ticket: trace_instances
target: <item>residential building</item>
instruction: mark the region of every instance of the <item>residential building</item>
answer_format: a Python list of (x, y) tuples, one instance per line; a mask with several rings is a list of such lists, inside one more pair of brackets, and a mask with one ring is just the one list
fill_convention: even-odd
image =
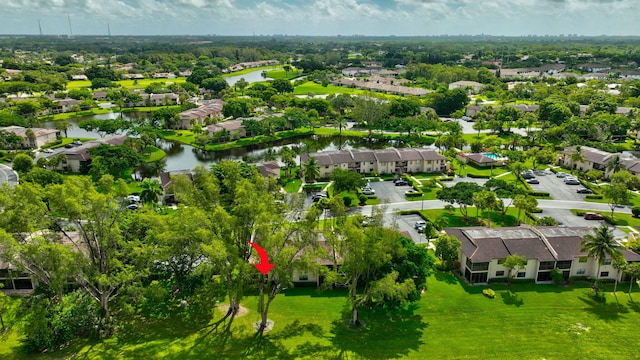
[(470, 88), (472, 93), (478, 93), (483, 85), (483, 84), (478, 82), (472, 81), (459, 81), (448, 84), (448, 89), (451, 90), (458, 88), (466, 89)]
[(52, 129), (34, 128), (30, 128), (34, 136), (31, 140), (27, 135), (27, 131), (30, 129), (18, 126), (9, 126), (0, 128), (0, 132), (1, 131), (12, 133), (23, 138), (22, 146), (26, 148), (39, 148), (45, 144), (49, 142), (57, 140), (60, 132), (59, 130)]
[[(517, 254), (526, 258), (527, 262), (525, 267), (516, 271), (512, 276), (517, 279), (528, 279), (543, 283), (551, 281), (551, 271), (556, 268), (561, 270), (564, 278), (575, 277), (606, 279), (615, 280), (620, 274), (612, 265), (612, 260), (608, 255), (604, 260), (604, 264), (598, 268), (597, 261), (582, 249), (581, 243), (585, 235), (593, 233), (590, 227), (537, 227), (523, 226), (521, 227), (499, 228), (494, 229), (477, 227), (463, 228), (446, 228), (446, 233), (457, 238), (461, 243), (459, 250), (459, 270), (470, 283), (486, 283), (493, 279), (506, 279), (510, 271), (503, 266), (503, 262), (508, 256)], [(624, 248), (623, 255), (627, 262), (640, 262), (640, 255)]]
[(281, 178), (280, 177), (280, 170), (281, 168), (279, 164), (275, 161), (268, 161), (257, 165), (259, 171), (263, 177), (273, 177), (277, 179)]
[[(64, 154), (66, 158), (65, 163), (58, 165), (62, 168), (69, 172), (78, 173), (89, 165), (91, 161), (91, 155), (88, 151), (93, 148), (104, 144), (113, 146), (122, 145), (128, 137), (125, 135), (113, 135), (115, 136), (110, 136), (100, 139), (86, 142), (79, 146), (67, 149), (65, 148), (62, 154)], [(47, 158), (50, 158), (58, 155), (54, 153), (42, 155)]]
[(209, 120), (218, 120), (223, 118), (222, 109), (225, 102), (219, 99), (215, 99), (213, 100), (206, 100), (199, 104), (199, 107), (187, 110), (180, 113), (181, 121), (179, 125), (180, 129), (188, 129), (192, 128), (194, 124), (204, 125)]
[(176, 171), (163, 172), (159, 174), (160, 183), (162, 188), (162, 190), (166, 192), (168, 188), (172, 185), (172, 181), (174, 176), (183, 175), (187, 176), (192, 182), (194, 173), (192, 170), (174, 170)]
[(313, 157), (319, 165), (321, 178), (327, 177), (336, 169), (341, 169), (354, 171), (358, 173), (367, 174), (373, 172), (377, 172), (382, 174), (407, 173), (416, 173), (439, 172), (446, 170), (446, 158), (435, 151), (430, 149), (403, 149), (389, 148), (381, 150), (360, 150), (356, 149), (340, 151), (333, 151), (317, 153), (304, 154), (300, 154), (301, 162), (306, 162), (309, 157)]
[(205, 127), (209, 135), (225, 130), (229, 133), (229, 139), (236, 139), (246, 137), (246, 129), (242, 124), (244, 119), (240, 119), (230, 120), (224, 121), (209, 125)]

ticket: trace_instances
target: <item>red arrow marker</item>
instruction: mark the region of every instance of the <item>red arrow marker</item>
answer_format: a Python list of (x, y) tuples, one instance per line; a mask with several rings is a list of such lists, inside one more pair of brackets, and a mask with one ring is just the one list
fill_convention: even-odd
[(269, 261), (268, 255), (264, 249), (257, 244), (252, 242), (248, 243), (255, 248), (258, 253), (260, 259), (260, 263), (256, 264), (252, 264), (255, 268), (259, 270), (263, 275), (265, 275), (276, 265), (274, 264), (270, 264)]

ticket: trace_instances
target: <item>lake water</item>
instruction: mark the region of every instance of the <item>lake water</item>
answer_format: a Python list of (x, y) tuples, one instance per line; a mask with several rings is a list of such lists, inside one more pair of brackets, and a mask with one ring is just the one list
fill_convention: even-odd
[(230, 86), (232, 86), (243, 77), (248, 83), (260, 82), (270, 80), (274, 80), (270, 78), (262, 78), (262, 72), (265, 71), (278, 70), (275, 68), (271, 68), (269, 69), (264, 69), (251, 72), (246, 74), (229, 76), (224, 78)]
[[(191, 169), (199, 165), (209, 166), (224, 159), (233, 160), (240, 160), (248, 162), (257, 162), (265, 160), (265, 154), (279, 160), (278, 152), (285, 146), (302, 149), (309, 147), (310, 152), (316, 152), (336, 150), (347, 150), (356, 148), (363, 149), (379, 149), (391, 146), (404, 147), (404, 143), (397, 141), (393, 141), (341, 136), (318, 136), (317, 135), (286, 139), (272, 142), (265, 144), (259, 144), (226, 150), (218, 151), (206, 151), (176, 142), (159, 140), (157, 145), (167, 153), (165, 160), (167, 171)], [(120, 117), (120, 113), (109, 113), (67, 120), (71, 126), (68, 132), (68, 137), (75, 138), (100, 138), (99, 134), (79, 128), (76, 124), (85, 119), (110, 120)], [(135, 121), (146, 118), (148, 113), (126, 113), (122, 115), (124, 119)], [(44, 122), (39, 125), (45, 128), (55, 128), (55, 122)]]

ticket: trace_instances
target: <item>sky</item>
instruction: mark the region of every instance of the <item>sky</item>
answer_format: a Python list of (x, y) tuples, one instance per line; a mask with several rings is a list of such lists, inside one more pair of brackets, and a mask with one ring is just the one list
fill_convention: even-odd
[(477, 34), (516, 36), (573, 34), (584, 35), (640, 35), (640, 0), (269, 0), (0, 0), (0, 34), (39, 34), (38, 19), (44, 35), (106, 35), (109, 27), (112, 35), (320, 35), (415, 36)]

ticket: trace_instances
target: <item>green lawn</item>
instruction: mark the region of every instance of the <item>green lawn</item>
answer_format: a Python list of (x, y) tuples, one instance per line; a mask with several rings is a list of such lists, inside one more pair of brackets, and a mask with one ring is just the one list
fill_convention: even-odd
[(300, 188), (301, 184), (302, 186), (302, 182), (299, 178), (295, 178), (293, 179), (289, 179), (284, 187), (284, 190), (288, 193), (297, 193)]
[(146, 149), (146, 153), (143, 157), (144, 162), (153, 162), (158, 161), (162, 159), (166, 156), (166, 152), (165, 151), (154, 146), (147, 146)]
[[(460, 212), (459, 208), (456, 205), (456, 210), (451, 214), (447, 213), (444, 209), (435, 209), (421, 210), (423, 217), (433, 222), (442, 215), (448, 220), (444, 227), (459, 227), (482, 226), (481, 221), (483, 221), (486, 226), (490, 217), (491, 221), (491, 227), (504, 227), (517, 226), (518, 224), (517, 220), (518, 210), (511, 206), (507, 210), (506, 215), (501, 215), (499, 211), (484, 212), (484, 216), (481, 220), (481, 216), (476, 214), (476, 207), (468, 207), (468, 215), (469, 219), (465, 220)], [(521, 216), (521, 221), (528, 222), (529, 220), (524, 213)]]
[[(492, 300), (482, 295), (483, 286), (466, 286), (450, 274), (438, 273), (428, 279), (428, 288), (418, 303), (393, 314), (363, 309), (359, 314), (366, 325), (366, 330), (354, 331), (346, 328), (341, 315), (345, 309), (345, 290), (339, 290), (320, 293), (313, 288), (292, 288), (277, 297), (272, 304), (269, 317), (275, 322), (275, 327), (262, 338), (255, 338), (251, 324), (258, 319), (256, 299), (250, 295), (241, 304), (249, 309), (248, 314), (235, 318), (231, 324), (211, 325), (223, 315), (217, 310), (198, 319), (136, 322), (133, 318), (118, 336), (104, 341), (76, 343), (61, 351), (36, 357), (20, 354), (17, 349), (19, 339), (10, 331), (0, 343), (0, 357), (7, 360), (36, 358), (53, 359), (70, 357), (92, 359), (201, 359), (205, 358), (228, 359), (390, 359), (395, 358), (418, 359), (559, 359), (636, 359), (637, 324), (640, 320), (640, 294), (633, 292), (631, 297), (619, 290), (614, 297), (610, 285), (606, 287), (605, 303), (597, 303), (589, 295), (589, 283), (579, 283), (569, 286), (545, 285), (491, 285), (497, 296)], [(629, 285), (623, 285), (618, 289), (626, 291)]]
[(281, 69), (279, 70), (275, 70), (267, 71), (267, 77), (275, 80), (278, 79), (292, 80), (293, 79), (300, 76), (300, 75), (297, 71), (293, 70), (291, 70), (287, 72), (284, 72), (286, 71)]
[[(344, 94), (366, 94), (368, 91), (357, 89), (351, 88), (332, 85), (329, 85), (325, 87), (312, 81), (305, 82), (307, 83), (296, 86), (294, 90), (293, 94), (298, 95), (306, 95), (310, 94), (319, 95)], [(388, 99), (401, 98), (401, 96), (393, 95), (390, 94), (378, 93), (382, 96)]]
[(640, 226), (640, 218), (635, 218), (630, 214), (615, 212), (613, 218), (611, 218), (611, 211), (598, 211), (590, 210), (570, 209), (571, 212), (575, 214), (583, 214), (587, 212), (596, 213), (603, 215), (607, 220), (609, 222), (615, 225), (620, 226)]
[[(153, 83), (164, 83), (168, 84), (177, 83), (181, 83), (186, 82), (186, 77), (178, 77), (171, 79), (140, 79), (136, 81), (132, 79), (115, 81), (114, 83), (119, 85), (125, 89), (142, 89)], [(66, 86), (67, 90), (83, 88), (87, 88), (91, 86), (91, 81), (87, 80), (76, 80), (74, 81), (69, 81)]]

